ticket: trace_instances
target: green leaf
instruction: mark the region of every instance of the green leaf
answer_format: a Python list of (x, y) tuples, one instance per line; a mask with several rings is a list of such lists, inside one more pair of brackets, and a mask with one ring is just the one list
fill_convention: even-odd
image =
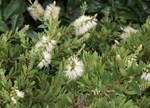
[(50, 108), (48, 104), (45, 108)]
[(130, 95), (134, 95), (137, 94), (133, 91), (131, 91), (125, 90), (124, 93)]
[(16, 27), (20, 27), (24, 24), (23, 23), (24, 20), (22, 15), (16, 14), (18, 15), (13, 15), (15, 16), (11, 17), (11, 22), (12, 30), (15, 31)]
[(14, 31), (16, 27), (18, 17), (20, 16), (18, 15), (16, 15), (12, 17), (11, 20), (12, 30)]
[(120, 13), (119, 18), (124, 18), (130, 20), (136, 20), (137, 21), (139, 17), (133, 12), (126, 12), (121, 14)]
[(140, 95), (141, 93), (141, 92), (140, 88), (137, 83), (133, 82), (134, 83), (129, 83), (129, 87), (130, 87), (134, 90), (132, 91), (136, 91), (134, 92)]
[(0, 21), (2, 18), (2, 9), (0, 7)]
[(88, 10), (86, 10), (90, 13), (93, 12), (97, 12), (101, 7), (100, 3), (96, 1), (91, 0), (88, 4)]
[(142, 2), (142, 6), (144, 10), (148, 9), (148, 6), (146, 2)]
[(15, 0), (11, 0), (9, 4), (8, 4), (4, 10), (4, 20), (6, 21), (8, 18), (17, 14), (20, 14), (25, 11), (26, 7), (25, 9), (25, 2), (16, 0), (14, 1)]
[(138, 85), (139, 84), (134, 83), (133, 81), (132, 83), (128, 83), (128, 88), (129, 86), (130, 90), (125, 90), (124, 92), (127, 94), (132, 95), (136, 94), (141, 95), (141, 91)]
[(30, 78), (34, 77), (34, 76), (37, 72), (37, 70), (35, 68), (33, 71), (32, 69), (29, 73), (28, 78)]
[(107, 104), (107, 102), (106, 98), (100, 98), (97, 103), (97, 108), (105, 108)]
[(38, 34), (36, 32), (29, 30), (25, 33), (28, 33), (26, 35), (31, 38), (38, 38)]
[(68, 96), (67, 95), (67, 100), (71, 103), (73, 103), (72, 99)]
[(6, 108), (10, 108), (12, 107), (8, 104), (6, 104)]
[(120, 72), (122, 76), (126, 77), (128, 75), (127, 72), (128, 71), (123, 70), (125, 69), (120, 68)]
[(71, 2), (73, 1), (68, 0), (67, 5), (68, 10), (69, 8), (73, 8), (77, 7), (83, 3), (83, 1), (82, 0), (78, 0), (74, 1), (74, 3)]
[(4, 21), (0, 20), (0, 30), (1, 32), (5, 32), (10, 29), (8, 27), (7, 25)]

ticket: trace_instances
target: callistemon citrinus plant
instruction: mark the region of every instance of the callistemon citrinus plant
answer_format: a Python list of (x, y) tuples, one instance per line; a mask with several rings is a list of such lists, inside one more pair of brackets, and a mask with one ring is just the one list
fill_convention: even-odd
[(92, 15), (89, 15), (86, 11), (91, 8), (84, 2), (80, 7), (81, 11), (78, 16), (71, 20), (69, 24), (63, 24), (63, 19), (61, 16), (64, 7), (60, 7), (55, 1), (44, 6), (39, 1), (35, 0), (32, 4), (31, 0), (27, 10), (35, 22), (35, 23), (40, 24), (34, 32), (30, 33), (31, 25), (25, 25), (20, 29), (16, 28), (15, 31), (8, 30), (0, 35), (0, 107), (5, 108), (142, 108), (149, 108), (150, 104), (149, 100), (150, 80), (150, 19), (148, 16), (145, 23), (140, 26), (131, 23), (128, 25), (118, 25), (114, 24), (112, 14), (108, 8), (102, 11), (106, 12), (103, 18), (98, 14), (94, 10)]

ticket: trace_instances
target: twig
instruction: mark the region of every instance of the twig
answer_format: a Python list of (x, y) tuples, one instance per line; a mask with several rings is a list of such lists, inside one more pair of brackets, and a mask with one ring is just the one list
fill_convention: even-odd
[(8, 80), (14, 77), (14, 75), (15, 75), (21, 71), (21, 68), (19, 69), (12, 74), (8, 75), (6, 79), (7, 80)]

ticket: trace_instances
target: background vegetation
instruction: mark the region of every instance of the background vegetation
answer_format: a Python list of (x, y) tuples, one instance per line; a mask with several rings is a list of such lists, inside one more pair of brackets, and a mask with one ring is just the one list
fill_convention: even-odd
[[(74, 108), (137, 108), (150, 108), (150, 82), (142, 79), (141, 77), (144, 72), (150, 75), (150, 1), (148, 0), (57, 0), (56, 3), (61, 9), (60, 15), (58, 21), (50, 17), (47, 22), (37, 21), (33, 20), (26, 8), (31, 5), (29, 1), (25, 0), (0, 0), (0, 107), (5, 108)], [(57, 40), (57, 44), (51, 53), (51, 64), (47, 67), (41, 68), (37, 67), (41, 57), (39, 53), (34, 53), (34, 49), (36, 44), (44, 34), (50, 35), (50, 38)], [(97, 13), (97, 26), (93, 28), (86, 34), (82, 36), (76, 36), (72, 30), (72, 23), (83, 14), (93, 16)], [(68, 58), (73, 55), (77, 55), (79, 59), (83, 61), (84, 67), (84, 74), (76, 80), (72, 81), (66, 78), (64, 73), (66, 65), (68, 62)], [(122, 40), (119, 36), (123, 33), (122, 28), (126, 27), (131, 26), (138, 31), (130, 36), (127, 40)], [(23, 98), (17, 97), (17, 102), (15, 105), (12, 101), (12, 95), (15, 88), (25, 93)], [(53, 2), (53, 0), (39, 0), (39, 2), (45, 9), (48, 4)], [(128, 61), (132, 63), (128, 67)]]

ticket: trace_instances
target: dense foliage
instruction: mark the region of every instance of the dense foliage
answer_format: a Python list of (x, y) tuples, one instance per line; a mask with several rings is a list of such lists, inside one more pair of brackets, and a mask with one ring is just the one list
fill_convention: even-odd
[[(58, 0), (55, 2), (51, 0), (45, 0), (37, 2), (29, 0), (0, 0), (0, 63), (0, 107), (5, 108), (87, 108), (85, 107), (94, 108), (150, 108), (150, 36), (150, 4), (149, 0), (73, 0)], [(48, 14), (45, 14), (47, 9)], [(38, 9), (37, 13), (34, 12)]]

